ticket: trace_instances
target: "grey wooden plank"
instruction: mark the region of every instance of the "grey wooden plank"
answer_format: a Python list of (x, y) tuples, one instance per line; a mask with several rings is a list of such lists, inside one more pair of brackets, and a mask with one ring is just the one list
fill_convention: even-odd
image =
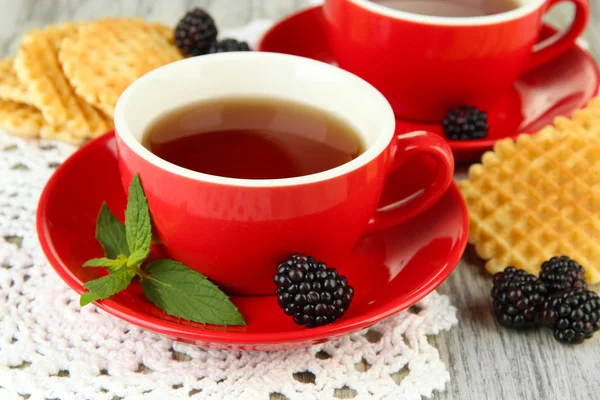
[(434, 338), (442, 358), (450, 370), (451, 381), (442, 399), (448, 400), (503, 399), (590, 399), (597, 399), (600, 386), (600, 341), (597, 337), (579, 346), (566, 346), (554, 341), (550, 330), (544, 329), (527, 332), (518, 332), (505, 329), (496, 325), (491, 315), (489, 293), (492, 285), (491, 280), (484, 271), (482, 263), (470, 248), (453, 274), (439, 289), (441, 293), (449, 295), (459, 311), (459, 327)]
[[(430, 338), (439, 350), (450, 371), (451, 379), (446, 391), (434, 395), (435, 400), (558, 399), (590, 400), (600, 398), (600, 339), (596, 338), (578, 347), (563, 346), (554, 341), (549, 330), (520, 333), (497, 328), (489, 311), (489, 293), (491, 282), (477, 257), (467, 254), (451, 277), (441, 286), (440, 291), (450, 297), (459, 310), (460, 327)], [(111, 15), (138, 15), (173, 25), (185, 11), (193, 6), (205, 7), (211, 12), (223, 30), (239, 26), (258, 18), (277, 19), (305, 6), (309, 0), (0, 0), (0, 57), (13, 54), (21, 35), (29, 29), (63, 21), (77, 19), (86, 20)], [(600, 0), (591, 0), (592, 16), (584, 37), (588, 42), (592, 53), (600, 60)], [(561, 27), (567, 26), (572, 15), (569, 5), (559, 5), (548, 15), (548, 21)], [(335, 393), (339, 398), (351, 398), (352, 391), (341, 389)], [(284, 397), (273, 394), (270, 399), (279, 400)], [(302, 376), (298, 379), (306, 380), (311, 377)]]
[(49, 24), (67, 20), (87, 20), (99, 18), (105, 16), (139, 16), (173, 25), (179, 20), (188, 9), (196, 6), (205, 8), (212, 14), (221, 30), (226, 30), (243, 25), (254, 19), (277, 19), (307, 5), (307, 0), (0, 0), (0, 56), (13, 54), (23, 33), (30, 29), (41, 27)]
[[(590, 0), (591, 14), (586, 30), (582, 36), (588, 43), (590, 47), (590, 52), (594, 55), (596, 59), (600, 59), (600, 0)], [(557, 5), (549, 12), (546, 18), (547, 21), (556, 26), (563, 28), (567, 27), (572, 19), (574, 7), (566, 1)]]

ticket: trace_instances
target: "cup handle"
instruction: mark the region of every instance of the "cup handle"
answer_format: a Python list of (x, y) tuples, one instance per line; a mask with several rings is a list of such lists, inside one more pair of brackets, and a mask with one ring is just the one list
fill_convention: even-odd
[(431, 183), (419, 193), (408, 198), (403, 199), (377, 210), (366, 228), (366, 233), (371, 233), (389, 228), (415, 216), (434, 204), (445, 192), (452, 180), (454, 167), (454, 161), (452, 152), (445, 139), (435, 134), (424, 131), (418, 131), (396, 136), (395, 141), (395, 146), (392, 152), (392, 159), (387, 175), (400, 168), (408, 160), (418, 155), (428, 155), (435, 159), (437, 166), (437, 174)]
[(563, 1), (568, 1), (573, 2), (576, 8), (575, 15), (570, 27), (565, 32), (557, 33), (534, 46), (533, 52), (526, 67), (525, 71), (528, 71), (546, 63), (562, 54), (572, 46), (585, 28), (589, 17), (589, 4), (588, 0), (549, 0), (546, 5), (546, 13), (555, 5)]

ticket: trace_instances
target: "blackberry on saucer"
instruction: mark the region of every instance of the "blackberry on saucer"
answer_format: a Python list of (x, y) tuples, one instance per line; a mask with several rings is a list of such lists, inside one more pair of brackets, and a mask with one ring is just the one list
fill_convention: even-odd
[(213, 42), (210, 47), (208, 51), (209, 55), (211, 53), (234, 52), (241, 51), (251, 51), (251, 49), (247, 42), (241, 41), (234, 39), (224, 39), (222, 40)]
[(466, 140), (481, 139), (487, 136), (489, 128), (487, 120), (487, 114), (474, 107), (465, 105), (465, 106), (456, 107), (448, 113), (442, 123), (443, 130), (447, 138), (451, 140)]
[(354, 292), (353, 288), (349, 286), (346, 277), (338, 275), (336, 269), (327, 267), (325, 263), (316, 261), (313, 257), (309, 257), (302, 254), (294, 254), (278, 265), (277, 273), (274, 277), (274, 281), (277, 286), (278, 304), (288, 316), (292, 316), (296, 323), (311, 328), (332, 323), (346, 312), (352, 300)]
[(507, 267), (504, 271), (494, 275), (494, 284), (491, 292), (492, 300), (492, 309), (496, 320), (499, 324), (509, 328), (518, 329), (526, 329), (531, 328), (537, 325), (538, 317), (546, 298), (546, 289), (543, 283), (536, 277), (522, 270), (517, 269), (513, 267)]
[(596, 293), (588, 290), (580, 289), (576, 289), (554, 294), (546, 300), (543, 311), (541, 315), (541, 322), (547, 326), (551, 327), (555, 338), (562, 343), (573, 344), (577, 344), (581, 343), (586, 339), (591, 338), (596, 331), (600, 330), (600, 298)]
[(207, 12), (200, 8), (194, 8), (186, 13), (186, 14), (178, 23), (175, 29), (175, 42), (178, 47), (185, 55), (194, 56), (206, 54), (212, 44), (216, 39), (218, 31), (215, 23), (213, 19)]
[(566, 256), (553, 257), (542, 264), (542, 269), (539, 275), (540, 280), (545, 284), (549, 293), (552, 294), (569, 290), (583, 289), (587, 289), (587, 283), (584, 275), (585, 273), (584, 268), (575, 261)]

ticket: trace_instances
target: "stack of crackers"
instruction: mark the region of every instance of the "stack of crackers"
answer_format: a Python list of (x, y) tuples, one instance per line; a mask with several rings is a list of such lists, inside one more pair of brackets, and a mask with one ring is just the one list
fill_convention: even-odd
[(585, 109), (578, 111), (570, 118), (560, 117), (550, 126), (533, 135), (520, 135), (516, 141), (509, 139), (500, 140), (494, 145), (494, 150), (483, 155), (481, 164), (471, 166), (468, 180), (458, 184), (469, 209), (470, 225), (469, 242), (473, 244), (478, 255), (486, 261), (486, 269), (491, 273), (501, 272), (506, 266), (514, 266), (536, 275), (540, 272), (542, 262), (554, 256), (567, 255), (585, 267), (587, 281), (591, 284), (600, 283), (600, 99), (593, 99)]
[(80, 144), (113, 129), (112, 119), (116, 101), (125, 88), (142, 75), (165, 64), (179, 60), (182, 56), (173, 41), (173, 31), (170, 27), (133, 18), (107, 18), (85, 23), (66, 23), (28, 32), (23, 38), (15, 56), (0, 60), (0, 129), (21, 137), (58, 139), (73, 144)]

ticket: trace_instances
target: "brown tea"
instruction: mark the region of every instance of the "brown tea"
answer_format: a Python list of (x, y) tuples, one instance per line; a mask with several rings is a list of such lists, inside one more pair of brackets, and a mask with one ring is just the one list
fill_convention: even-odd
[(223, 177), (247, 179), (273, 179), (303, 176), (329, 170), (351, 161), (363, 152), (363, 143), (353, 127), (339, 117), (305, 104), (273, 98), (244, 98), (218, 99), (196, 103), (170, 112), (156, 120), (144, 134), (142, 144), (160, 158), (184, 168), (203, 173)]
[(518, 8), (520, 5), (519, 0), (373, 0), (377, 3), (395, 9), (412, 13), (432, 16), (453, 17), (467, 17), (491, 15), (506, 12)]

